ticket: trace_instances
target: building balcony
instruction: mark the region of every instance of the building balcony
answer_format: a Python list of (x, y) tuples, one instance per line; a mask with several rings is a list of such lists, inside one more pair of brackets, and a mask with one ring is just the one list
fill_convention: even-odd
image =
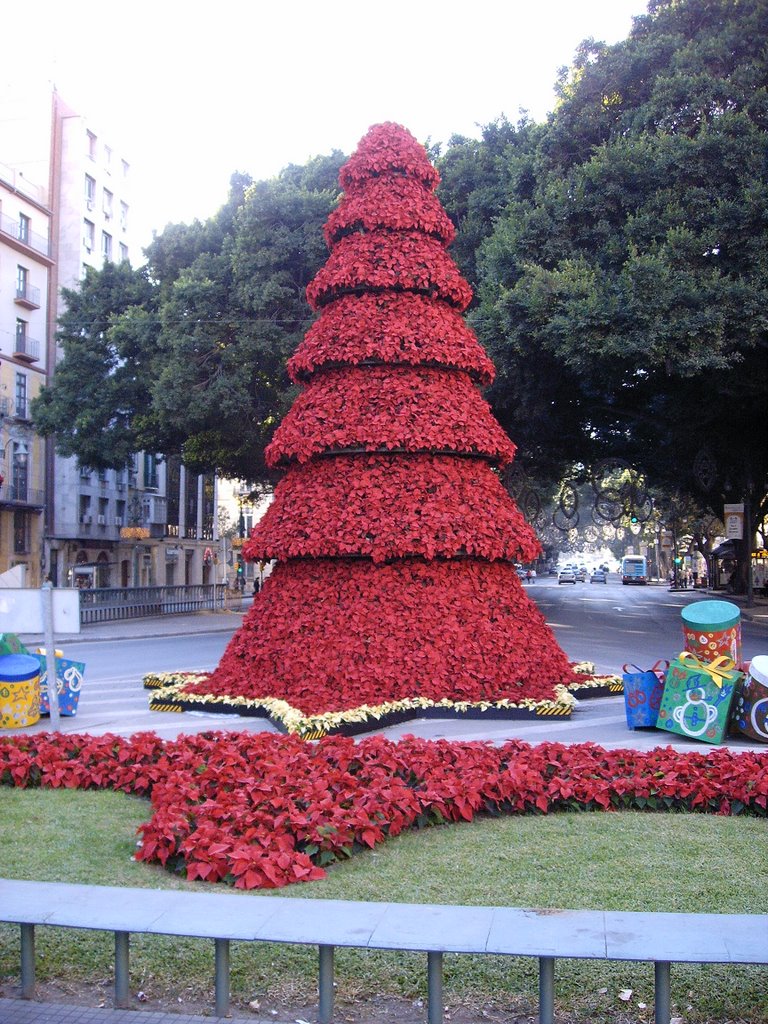
[(17, 287), (14, 300), (16, 304), (31, 310), (40, 308), (40, 289), (27, 284), (22, 287)]
[(18, 483), (10, 482), (4, 483), (0, 486), (0, 506), (5, 507), (19, 508), (42, 509), (45, 503), (43, 491), (28, 487)]
[[(38, 340), (25, 335), (16, 337), (14, 345), (14, 357), (29, 363), (37, 362), (40, 358), (41, 342)], [(26, 409), (23, 414), (17, 414), (22, 418), (28, 418)]]
[(21, 400), (17, 399), (15, 403), (11, 405), (9, 414), (18, 420), (29, 421), (31, 418), (30, 402), (26, 399)]
[(47, 258), (51, 256), (51, 245), (48, 239), (32, 231), (23, 231), (19, 221), (5, 214), (0, 214), (0, 234)]

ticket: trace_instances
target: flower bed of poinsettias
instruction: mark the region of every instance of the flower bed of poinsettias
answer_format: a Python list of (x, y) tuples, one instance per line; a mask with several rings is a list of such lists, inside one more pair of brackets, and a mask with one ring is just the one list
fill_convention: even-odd
[(768, 753), (733, 753), (724, 749), (679, 753), (668, 747), (646, 752), (626, 750), (607, 751), (595, 745), (529, 744), (514, 740), (496, 748), (489, 743), (432, 741), (408, 737), (396, 743), (378, 736), (359, 742), (336, 736), (312, 744), (295, 737), (264, 734), (210, 732), (166, 741), (149, 732), (131, 737), (45, 734), (0, 738), (0, 783), (20, 787), (109, 788), (152, 798), (152, 818), (140, 827), (137, 859), (186, 873), (186, 878), (228, 882), (242, 889), (272, 888), (323, 877), (325, 866), (414, 826), (473, 819), (477, 814), (543, 814), (559, 810), (686, 810), (728, 815), (746, 813), (764, 816), (768, 813)]

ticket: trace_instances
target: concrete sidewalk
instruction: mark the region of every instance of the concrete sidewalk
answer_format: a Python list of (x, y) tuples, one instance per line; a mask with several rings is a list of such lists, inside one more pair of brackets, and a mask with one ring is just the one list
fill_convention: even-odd
[[(185, 614), (138, 618), (82, 625), (79, 633), (55, 633), (55, 642), (59, 645), (83, 642), (106, 642), (124, 639), (149, 638), (220, 632), (232, 632), (239, 627), (244, 615), (251, 605), (251, 599), (243, 599), (241, 610), (204, 611)], [(20, 639), (30, 648), (44, 644), (43, 634), (21, 634)]]
[(278, 1016), (267, 1019), (251, 1016), (247, 1018), (205, 1016), (125, 1009), (96, 1008), (56, 1003), (43, 1003), (30, 1000), (0, 998), (0, 1024), (280, 1024), (290, 1018)]

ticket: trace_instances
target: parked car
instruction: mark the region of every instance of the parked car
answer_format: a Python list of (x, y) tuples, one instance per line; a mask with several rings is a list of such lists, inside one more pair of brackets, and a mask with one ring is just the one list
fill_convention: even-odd
[(590, 583), (606, 583), (606, 576), (604, 571), (600, 569), (593, 571), (590, 577)]
[(569, 583), (576, 584), (576, 577), (574, 572), (570, 569), (560, 570), (558, 577), (558, 584)]

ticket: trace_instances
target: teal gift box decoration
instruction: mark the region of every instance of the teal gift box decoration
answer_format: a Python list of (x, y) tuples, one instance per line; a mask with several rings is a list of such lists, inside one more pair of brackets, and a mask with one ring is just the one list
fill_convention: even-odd
[(666, 675), (657, 724), (658, 729), (675, 733), (694, 740), (716, 744), (721, 743), (728, 729), (731, 708), (742, 673), (737, 671), (732, 659), (721, 656), (708, 663), (702, 661), (692, 653), (685, 651), (672, 661)]

